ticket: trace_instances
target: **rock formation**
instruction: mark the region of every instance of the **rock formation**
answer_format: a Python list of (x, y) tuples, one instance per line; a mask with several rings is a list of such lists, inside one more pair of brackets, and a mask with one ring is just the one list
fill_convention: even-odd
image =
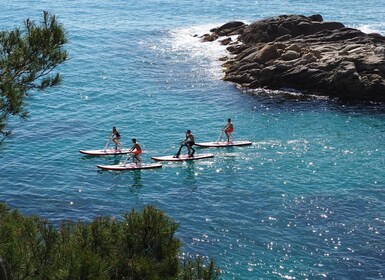
[(385, 38), (379, 34), (366, 34), (356, 29), (345, 27), (342, 23), (334, 22), (324, 22), (321, 15), (314, 15), (309, 17), (298, 15), (284, 15), (257, 21), (248, 25), (241, 22), (230, 22), (218, 28), (210, 30), (211, 34), (202, 35), (202, 41), (212, 41), (217, 40), (226, 45), (231, 57), (226, 59), (223, 65), (225, 74), (224, 80), (239, 84), (242, 88), (249, 89), (263, 88), (274, 89), (290, 88), (306, 93), (359, 100), (376, 101), (385, 101)]

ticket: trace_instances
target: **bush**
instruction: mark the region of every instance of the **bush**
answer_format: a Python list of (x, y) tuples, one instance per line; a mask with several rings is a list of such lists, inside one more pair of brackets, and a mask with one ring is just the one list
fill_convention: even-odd
[(178, 279), (189, 280), (201, 279), (206, 280), (215, 279), (218, 277), (219, 273), (219, 269), (215, 267), (214, 261), (210, 259), (208, 265), (203, 261), (202, 257), (198, 256), (197, 258), (191, 259), (191, 258), (184, 260), (183, 264), (183, 268), (180, 274)]
[(182, 243), (175, 236), (178, 225), (169, 218), (161, 211), (151, 206), (147, 206), (140, 212), (132, 211), (124, 215), (121, 221), (107, 217), (99, 217), (88, 224), (81, 222), (62, 222), (58, 229), (45, 220), (35, 217), (22, 216), (18, 211), (9, 209), (5, 204), (0, 204), (0, 252), (3, 262), (0, 261), (0, 276), (5, 272), (9, 279), (141, 279), (217, 279), (219, 272), (211, 259), (206, 268), (200, 257), (194, 259), (190, 258), (181, 263), (177, 260)]

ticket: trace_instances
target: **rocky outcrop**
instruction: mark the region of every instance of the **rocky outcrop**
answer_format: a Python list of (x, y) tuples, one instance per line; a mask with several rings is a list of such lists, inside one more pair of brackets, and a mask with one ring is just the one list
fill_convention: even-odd
[(227, 44), (227, 49), (233, 56), (226, 58), (223, 65), (225, 74), (224, 80), (234, 82), (247, 89), (264, 88), (274, 89), (289, 88), (308, 93), (360, 100), (385, 101), (385, 37), (378, 34), (366, 34), (356, 29), (345, 27), (342, 23), (334, 22), (324, 22), (321, 15), (316, 15), (308, 17), (299, 15), (284, 15), (258, 21), (248, 25), (241, 22), (230, 22), (218, 28), (212, 29), (210, 34), (203, 35), (201, 40), (208, 41), (218, 40), (223, 44)]

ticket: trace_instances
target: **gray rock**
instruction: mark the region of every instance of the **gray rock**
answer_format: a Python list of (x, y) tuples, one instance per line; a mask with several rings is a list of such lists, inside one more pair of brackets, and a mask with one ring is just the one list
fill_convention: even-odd
[(244, 88), (268, 88), (272, 89), (291, 88), (306, 93), (317, 94), (361, 100), (378, 101), (385, 101), (385, 38), (379, 34), (366, 34), (356, 29), (345, 27), (342, 23), (334, 22), (325, 22), (320, 14), (308, 17), (301, 15), (283, 15), (257, 21), (249, 25), (239, 22), (232, 22), (211, 30), (212, 34), (207, 34), (202, 38), (206, 41), (220, 40), (224, 43), (230, 43), (223, 36), (239, 35), (237, 40), (226, 48), (232, 55), (223, 65), (225, 73), (224, 80), (233, 82)]
[(302, 56), (301, 55), (299, 52), (292, 50), (286, 50), (285, 53), (282, 54), (281, 59), (285, 60), (286, 61), (295, 60), (293, 59), (297, 59)]

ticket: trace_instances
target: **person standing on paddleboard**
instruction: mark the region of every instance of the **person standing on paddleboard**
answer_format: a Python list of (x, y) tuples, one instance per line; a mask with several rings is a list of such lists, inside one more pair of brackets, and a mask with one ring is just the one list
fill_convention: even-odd
[[(192, 130), (187, 130), (186, 135), (186, 137), (184, 141), (182, 141), (181, 145), (177, 153), (174, 157), (174, 158), (178, 158), (180, 155), (181, 151), (184, 146), (186, 146), (188, 151), (188, 155), (189, 157), (193, 157), (195, 152), (195, 150), (192, 146), (195, 144), (195, 140), (194, 136), (191, 131)], [(191, 152), (192, 149), (192, 154)]]
[(112, 140), (115, 144), (115, 150), (117, 150), (118, 146), (119, 145), (120, 145), (119, 141), (120, 141), (121, 136), (119, 132), (118, 131), (115, 126), (114, 126), (111, 133), (111, 138)]
[(222, 130), (223, 131), (225, 132), (227, 139), (228, 142), (230, 142), (231, 133), (233, 132), (233, 125), (230, 118), (228, 118), (228, 122), (227, 123)]
[(128, 152), (133, 154), (133, 162), (136, 162), (134, 161), (136, 158), (137, 162), (136, 165), (141, 164), (142, 160), (140, 156), (142, 154), (142, 150), (140, 146), (137, 142), (136, 138), (134, 138), (132, 139), (133, 145)]

